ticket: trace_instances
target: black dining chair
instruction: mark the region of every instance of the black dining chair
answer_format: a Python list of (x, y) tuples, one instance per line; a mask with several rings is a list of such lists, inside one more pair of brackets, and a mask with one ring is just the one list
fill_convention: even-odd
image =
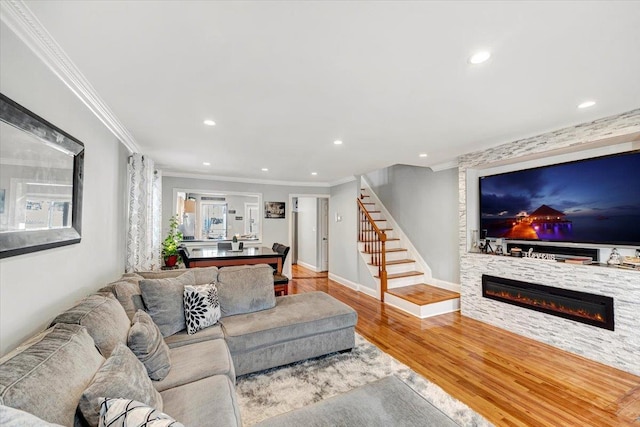
[[(283, 292), (287, 296), (288, 292), (286, 285), (288, 285), (289, 279), (284, 275), (280, 272), (279, 274), (274, 268), (274, 285), (285, 285)], [(285, 261), (291, 247), (277, 243), (273, 243), (272, 250), (282, 255), (282, 265), (284, 266)]]

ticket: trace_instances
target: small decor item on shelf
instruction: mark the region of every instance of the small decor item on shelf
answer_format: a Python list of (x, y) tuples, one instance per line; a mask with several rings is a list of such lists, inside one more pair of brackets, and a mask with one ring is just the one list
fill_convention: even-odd
[(498, 255), (503, 255), (503, 241), (500, 237), (499, 239), (496, 239), (496, 245), (495, 254)]
[(178, 219), (178, 215), (173, 215), (169, 221), (169, 231), (166, 237), (162, 243), (162, 254), (164, 261), (166, 267), (174, 267), (180, 259), (178, 249), (179, 244), (183, 237), (182, 233), (178, 230), (179, 226)]
[(478, 239), (478, 230), (472, 230), (471, 232), (472, 236), (470, 252), (475, 253), (479, 253), (480, 251)]
[(238, 236), (237, 234), (233, 236), (231, 245), (232, 247), (232, 251), (239, 251), (239, 247)]
[(613, 248), (610, 255), (608, 261), (607, 259), (607, 264), (610, 265), (620, 265), (621, 263), (621, 256), (617, 249), (618, 248)]
[(512, 249), (511, 247), (510, 255), (513, 257), (521, 257), (522, 255), (522, 249), (517, 247), (513, 247)]

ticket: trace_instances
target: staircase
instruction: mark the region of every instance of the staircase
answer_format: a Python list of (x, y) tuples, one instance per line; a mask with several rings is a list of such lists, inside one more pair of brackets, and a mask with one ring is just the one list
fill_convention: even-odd
[(459, 310), (460, 304), (460, 293), (445, 289), (435, 284), (428, 284), (430, 274), (425, 274), (424, 270), (416, 260), (418, 256), (411, 247), (410, 242), (404, 242), (404, 234), (392, 226), (390, 221), (386, 219), (379, 202), (375, 201), (368, 189), (362, 188), (360, 196), (357, 201), (359, 212), (359, 226), (358, 231), (359, 249), (372, 274), (378, 285), (380, 300), (388, 304), (421, 318), (427, 317)]

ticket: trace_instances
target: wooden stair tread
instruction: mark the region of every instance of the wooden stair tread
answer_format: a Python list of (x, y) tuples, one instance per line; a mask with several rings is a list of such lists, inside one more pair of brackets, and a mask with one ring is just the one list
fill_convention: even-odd
[[(425, 273), (421, 272), (415, 271), (410, 271), (408, 272), (389, 274), (387, 276), (387, 280), (397, 279), (402, 278), (416, 276), (422, 275)], [(379, 279), (380, 277), (378, 276), (374, 276)]]
[(420, 306), (458, 298), (460, 297), (459, 293), (440, 288), (426, 284), (417, 284), (398, 288), (388, 289), (387, 293)]
[(379, 210), (367, 210), (368, 213), (381, 213), (381, 211)]
[[(388, 238), (387, 237), (386, 242), (393, 241), (398, 241), (401, 239), (397, 238)], [(357, 241), (361, 242), (365, 242), (366, 241), (360, 240)], [(389, 250), (391, 249), (386, 249), (387, 252), (391, 251)]]
[(375, 203), (373, 202), (362, 202), (363, 205), (375, 205)]
[[(387, 221), (386, 219), (373, 219), (374, 222)], [(364, 219), (366, 220), (361, 220), (361, 222), (368, 222), (368, 220)]]
[[(386, 249), (386, 251), (387, 253), (392, 252), (397, 252), (408, 251), (407, 249), (403, 248), (392, 248), (390, 249)], [(375, 253), (379, 253), (382, 251), (362, 251), (362, 253), (371, 254)]]
[[(402, 260), (398, 260), (386, 261), (386, 265), (396, 265), (410, 263), (414, 263), (415, 261), (416, 260), (406, 259), (400, 259)], [(378, 264), (370, 263), (369, 264), (369, 265), (376, 266), (378, 266)]]

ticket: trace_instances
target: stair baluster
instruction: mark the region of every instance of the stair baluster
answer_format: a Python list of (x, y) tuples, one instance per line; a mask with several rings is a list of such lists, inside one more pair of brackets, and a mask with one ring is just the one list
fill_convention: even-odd
[(358, 234), (360, 241), (364, 243), (365, 252), (371, 253), (371, 259), (373, 264), (378, 266), (378, 275), (380, 279), (381, 287), (381, 301), (384, 301), (384, 296), (387, 290), (386, 252), (386, 233), (378, 227), (373, 219), (361, 201), (362, 197), (357, 200), (359, 215)]

